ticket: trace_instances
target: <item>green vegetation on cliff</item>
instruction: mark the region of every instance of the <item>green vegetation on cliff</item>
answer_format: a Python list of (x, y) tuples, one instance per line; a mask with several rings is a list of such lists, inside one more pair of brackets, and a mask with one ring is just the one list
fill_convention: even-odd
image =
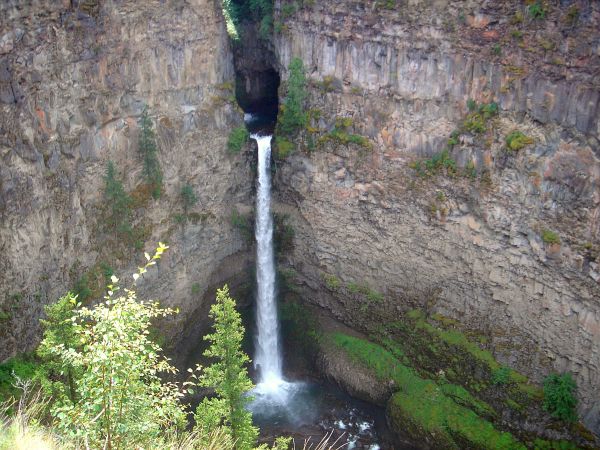
[(493, 411), (488, 405), (475, 398), (461, 386), (450, 384), (439, 384), (429, 379), (422, 378), (410, 367), (400, 362), (396, 356), (381, 346), (365, 340), (340, 333), (336, 333), (331, 336), (333, 342), (359, 363), (373, 370), (382, 383), (392, 379), (397, 392), (393, 395), (387, 409), (392, 420), (405, 429), (415, 438), (429, 438), (437, 447), (449, 448), (526, 449), (510, 433), (497, 430), (490, 422), (482, 418), (480, 414), (492, 415)]
[[(134, 283), (156, 264), (168, 247), (160, 243), (154, 255), (145, 254), (147, 261), (133, 276), (134, 285), (123, 289), (113, 275), (104, 300), (86, 308), (70, 293), (46, 309), (48, 317), (44, 322), (44, 338), (38, 350), (39, 360), (14, 359), (0, 366), (0, 394), (19, 397), (18, 388), (22, 390), (22, 399), (0, 404), (0, 449), (24, 448), (24, 444), (31, 448), (66, 449), (89, 448), (124, 449), (133, 448), (164, 449), (249, 450), (254, 448), (258, 430), (252, 424), (251, 414), (244, 407), (249, 400), (245, 394), (252, 386), (245, 367), (249, 361), (240, 346), (244, 333), (240, 317), (226, 287), (217, 291), (217, 300), (210, 313), (215, 322), (214, 333), (206, 337), (211, 343), (205, 354), (216, 362), (204, 369), (188, 370), (193, 374), (186, 383), (171, 381), (177, 371), (163, 354), (163, 350), (153, 337), (151, 322), (177, 312), (159, 307), (158, 302), (137, 300)], [(196, 385), (213, 388), (218, 397), (203, 401), (196, 412), (196, 425), (191, 432), (187, 422), (188, 410), (181, 398)], [(288, 440), (278, 439), (273, 448), (288, 448)], [(42, 382), (37, 392), (33, 382), (26, 379)], [(266, 444), (256, 449), (267, 450)]]
[(162, 184), (163, 176), (157, 154), (158, 148), (152, 121), (149, 116), (147, 107), (145, 107), (140, 118), (140, 126), (139, 151), (142, 156), (144, 165), (143, 173), (147, 180), (153, 198), (158, 200), (162, 191)]
[(304, 66), (301, 58), (293, 58), (288, 67), (289, 73), (286, 96), (281, 107), (281, 113), (278, 121), (277, 132), (283, 135), (292, 137), (299, 131), (305, 127), (307, 120), (307, 116), (304, 107), (304, 101), (307, 95), (306, 88), (306, 79)]
[(577, 399), (575, 395), (576, 388), (576, 384), (569, 372), (562, 375), (552, 374), (545, 378), (544, 383), (544, 407), (552, 416), (569, 422), (573, 422), (577, 420), (577, 415), (576, 411)]
[(488, 131), (488, 124), (491, 119), (498, 115), (499, 111), (499, 107), (497, 103), (493, 102), (479, 104), (470, 98), (466, 103), (469, 112), (461, 123), (458, 129), (453, 131), (447, 141), (445, 148), (429, 158), (421, 160), (417, 160), (410, 163), (410, 167), (415, 170), (418, 177), (424, 177), (435, 176), (441, 174), (451, 177), (461, 175), (474, 180), (477, 176), (477, 170), (473, 160), (469, 160), (464, 168), (459, 168), (455, 159), (452, 155), (453, 148), (458, 145), (461, 134), (468, 134), (476, 137), (485, 133)]
[(365, 137), (361, 135), (349, 133), (349, 128), (353, 126), (353, 121), (350, 117), (336, 118), (334, 129), (317, 139), (320, 144), (330, 141), (345, 145), (352, 143), (368, 149), (372, 149), (372, 143)]
[(506, 143), (508, 149), (512, 151), (518, 151), (526, 146), (534, 143), (534, 140), (520, 131), (516, 130), (508, 134), (505, 139)]
[(125, 190), (122, 183), (119, 178), (113, 162), (109, 161), (107, 167), (105, 178), (104, 197), (108, 206), (107, 225), (119, 235), (128, 237), (132, 233), (131, 218), (131, 212), (132, 200)]
[(245, 126), (241, 124), (241, 126), (234, 128), (230, 133), (228, 139), (227, 146), (230, 153), (239, 153), (244, 145), (249, 139), (249, 133)]
[(231, 39), (236, 43), (241, 39), (239, 27), (244, 20), (251, 20), (259, 24), (258, 28), (259, 34), (262, 39), (268, 39), (271, 34), (273, 27), (273, 0), (223, 0), (223, 12), (226, 23), (227, 31)]

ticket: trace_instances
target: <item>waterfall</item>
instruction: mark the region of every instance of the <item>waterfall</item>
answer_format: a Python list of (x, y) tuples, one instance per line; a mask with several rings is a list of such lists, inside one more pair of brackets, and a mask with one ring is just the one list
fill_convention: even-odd
[(258, 147), (258, 184), (256, 206), (256, 217), (255, 236), (257, 243), (257, 318), (257, 328), (256, 351), (253, 365), (259, 370), (259, 383), (275, 388), (283, 382), (282, 375), (277, 308), (275, 294), (275, 269), (273, 243), (273, 222), (271, 212), (271, 177), (270, 170), (271, 142), (272, 136), (262, 136), (254, 134), (250, 137), (256, 140)]

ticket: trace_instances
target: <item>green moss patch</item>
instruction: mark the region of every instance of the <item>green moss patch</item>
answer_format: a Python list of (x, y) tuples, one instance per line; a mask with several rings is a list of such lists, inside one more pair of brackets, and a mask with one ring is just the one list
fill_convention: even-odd
[(525, 448), (510, 433), (499, 431), (488, 421), (482, 418), (480, 414), (494, 414), (493, 410), (486, 404), (475, 398), (460, 386), (449, 384), (438, 384), (432, 380), (421, 378), (414, 369), (400, 362), (395, 355), (381, 346), (365, 340), (339, 333), (331, 334), (332, 342), (360, 364), (372, 370), (381, 381), (393, 380), (398, 390), (393, 396), (388, 406), (391, 418), (401, 427), (406, 429), (415, 438), (432, 440), (439, 446), (446, 448), (466, 448), (515, 449)]

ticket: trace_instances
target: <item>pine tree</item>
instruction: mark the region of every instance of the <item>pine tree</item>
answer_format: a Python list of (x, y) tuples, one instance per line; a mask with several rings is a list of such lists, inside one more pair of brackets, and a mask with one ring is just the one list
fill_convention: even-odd
[(198, 381), (200, 386), (214, 388), (217, 397), (205, 398), (196, 410), (196, 419), (197, 425), (200, 429), (209, 430), (222, 426), (229, 430), (236, 444), (237, 450), (245, 450), (252, 449), (258, 436), (258, 429), (252, 425), (252, 415), (245, 407), (251, 399), (246, 394), (253, 386), (245, 367), (250, 361), (249, 357), (242, 351), (241, 346), (244, 334), (244, 329), (240, 315), (235, 308), (235, 301), (230, 297), (227, 285), (217, 291), (217, 297), (216, 302), (211, 308), (209, 315), (214, 321), (214, 333), (208, 335), (203, 338), (211, 342), (209, 348), (204, 352), (204, 356), (215, 359), (213, 364), (205, 368)]
[(293, 58), (290, 63), (288, 68), (290, 73), (288, 83), (287, 95), (282, 108), (282, 116), (279, 122), (279, 130), (285, 135), (291, 136), (305, 126), (307, 120), (303, 105), (306, 95), (306, 78), (302, 60), (299, 58)]
[(189, 209), (196, 204), (198, 200), (192, 186), (187, 184), (182, 187), (180, 194), (183, 202), (184, 210), (186, 214)]
[(133, 230), (130, 223), (131, 209), (131, 205), (132, 201), (130, 197), (125, 191), (122, 183), (119, 179), (113, 162), (109, 160), (105, 177), (105, 183), (104, 196), (109, 209), (108, 225), (114, 229), (120, 234), (130, 235)]
[(79, 374), (72, 365), (67, 363), (56, 357), (54, 349), (62, 345), (68, 348), (79, 348), (79, 344), (72, 319), (74, 318), (77, 305), (77, 297), (69, 291), (55, 303), (45, 306), (46, 319), (40, 321), (44, 330), (43, 339), (36, 352), (43, 362), (40, 366), (36, 375), (46, 393), (57, 399), (69, 400), (75, 403), (77, 396), (75, 386), (75, 379)]
[(158, 148), (153, 127), (152, 121), (148, 114), (148, 108), (145, 107), (140, 118), (140, 126), (141, 130), (139, 140), (139, 150), (143, 157), (144, 165), (144, 174), (152, 188), (152, 195), (156, 200), (160, 197), (162, 189), (162, 181), (163, 177), (159, 161), (157, 156)]

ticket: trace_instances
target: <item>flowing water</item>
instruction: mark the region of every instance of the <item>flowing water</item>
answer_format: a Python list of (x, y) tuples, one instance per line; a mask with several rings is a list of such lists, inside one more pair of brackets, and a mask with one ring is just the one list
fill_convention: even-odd
[(259, 375), (259, 387), (263, 390), (273, 390), (277, 391), (282, 382), (281, 352), (279, 338), (277, 307), (275, 299), (275, 271), (273, 245), (273, 221), (271, 211), (271, 175), (270, 171), (271, 149), (271, 136), (262, 136), (254, 134), (252, 138), (256, 140), (258, 145), (258, 185), (256, 207), (256, 219), (255, 234), (257, 245), (257, 325), (256, 351), (254, 365)]
[[(257, 190), (255, 236), (257, 244), (257, 293), (254, 367), (259, 381), (251, 394), (254, 398), (249, 407), (253, 414), (255, 423), (260, 427), (264, 438), (279, 435), (287, 435), (302, 439), (313, 436), (313, 442), (329, 432), (334, 432), (333, 440), (339, 437), (338, 444), (347, 444), (344, 448), (366, 449), (395, 448), (384, 444), (380, 447), (381, 441), (377, 429), (384, 419), (375, 417), (381, 413), (351, 398), (333, 386), (321, 383), (284, 380), (282, 365), (282, 355), (276, 297), (276, 276), (273, 243), (273, 220), (271, 210), (271, 135), (263, 135), (259, 132), (251, 135), (258, 145), (258, 186)], [(254, 125), (261, 125), (261, 119), (248, 114), (245, 121), (251, 130)]]

